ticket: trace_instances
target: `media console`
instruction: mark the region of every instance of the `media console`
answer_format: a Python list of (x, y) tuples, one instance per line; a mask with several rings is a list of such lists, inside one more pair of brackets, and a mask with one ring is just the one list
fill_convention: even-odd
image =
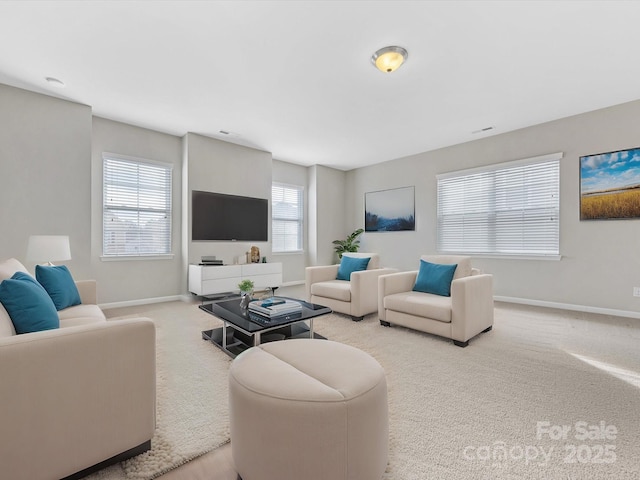
[(240, 265), (189, 265), (188, 278), (188, 288), (191, 293), (201, 296), (211, 295), (228, 292), (237, 291), (239, 282), (246, 279), (253, 281), (255, 290), (277, 287), (282, 285), (282, 263), (252, 263)]

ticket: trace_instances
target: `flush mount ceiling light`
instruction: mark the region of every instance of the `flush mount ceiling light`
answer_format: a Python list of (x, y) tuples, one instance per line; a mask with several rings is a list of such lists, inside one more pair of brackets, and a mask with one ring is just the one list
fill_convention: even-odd
[(408, 57), (408, 53), (406, 49), (396, 46), (389, 46), (380, 49), (374, 53), (371, 59), (372, 63), (381, 71), (385, 73), (389, 73), (396, 70), (405, 62)]
[(56, 78), (52, 77), (46, 77), (45, 79), (49, 84), (58, 88), (64, 88), (65, 86), (64, 82)]

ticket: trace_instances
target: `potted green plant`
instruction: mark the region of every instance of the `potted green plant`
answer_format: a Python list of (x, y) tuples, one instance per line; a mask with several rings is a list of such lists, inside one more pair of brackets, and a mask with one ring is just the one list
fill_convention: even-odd
[(249, 303), (251, 300), (254, 286), (254, 282), (248, 279), (246, 279), (241, 281), (238, 285), (240, 292), (241, 296), (241, 300), (240, 304), (242, 308), (247, 308)]
[(356, 238), (365, 231), (361, 227), (353, 232), (344, 240), (334, 240), (332, 243), (334, 244), (334, 248), (338, 255), (338, 258), (341, 259), (344, 252), (357, 252), (359, 248), (360, 241)]

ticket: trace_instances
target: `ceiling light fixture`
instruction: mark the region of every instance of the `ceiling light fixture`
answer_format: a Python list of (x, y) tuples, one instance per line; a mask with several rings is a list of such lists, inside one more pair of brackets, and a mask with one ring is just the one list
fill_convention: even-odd
[(389, 73), (398, 69), (408, 58), (408, 53), (406, 49), (396, 46), (388, 46), (378, 50), (372, 55), (371, 60), (374, 65), (381, 71), (385, 73)]
[(64, 82), (56, 78), (52, 77), (46, 77), (45, 79), (49, 84), (58, 88), (64, 88), (65, 86)]

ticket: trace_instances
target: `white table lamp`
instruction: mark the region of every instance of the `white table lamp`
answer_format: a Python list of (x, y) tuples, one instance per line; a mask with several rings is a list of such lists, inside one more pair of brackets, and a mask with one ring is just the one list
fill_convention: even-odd
[(27, 260), (38, 263), (47, 261), (48, 265), (53, 265), (51, 261), (65, 261), (71, 259), (69, 237), (62, 235), (33, 235), (29, 237), (27, 249)]

